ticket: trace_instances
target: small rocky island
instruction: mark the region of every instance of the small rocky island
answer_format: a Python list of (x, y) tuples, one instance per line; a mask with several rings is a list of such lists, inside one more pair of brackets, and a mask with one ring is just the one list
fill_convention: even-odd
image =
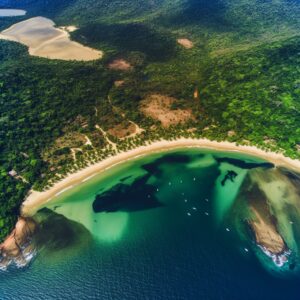
[(255, 235), (255, 239), (257, 244), (263, 247), (263, 250), (268, 251), (268, 254), (273, 255), (279, 256), (285, 253), (288, 249), (284, 240), (273, 223), (266, 220), (265, 216), (263, 216), (253, 208), (252, 209), (256, 219), (255, 221), (250, 221), (249, 223)]
[(247, 198), (248, 198), (250, 212), (252, 216), (248, 221), (248, 223), (252, 233), (253, 233), (256, 244), (260, 247), (265, 254), (273, 259), (274, 263), (278, 266), (282, 266), (287, 262), (290, 251), (283, 237), (279, 231), (277, 225), (277, 220), (275, 216), (271, 213), (271, 210), (268, 204), (268, 201), (264, 194), (262, 193), (257, 185), (254, 185), (248, 192)]

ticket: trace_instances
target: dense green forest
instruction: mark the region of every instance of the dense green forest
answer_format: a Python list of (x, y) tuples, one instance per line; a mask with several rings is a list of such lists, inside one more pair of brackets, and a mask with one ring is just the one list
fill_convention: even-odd
[[(75, 25), (80, 28), (71, 34), (72, 39), (104, 51), (104, 59), (90, 62), (74, 62), (51, 60), (29, 56), (26, 47), (16, 43), (0, 40), (0, 205), (0, 241), (10, 232), (18, 216), (21, 203), (30, 189), (42, 190), (49, 187), (68, 174), (109, 156), (161, 138), (172, 139), (180, 136), (201, 137), (217, 140), (227, 140), (242, 144), (252, 144), (264, 149), (283, 153), (293, 158), (300, 158), (300, 48), (299, 25), (300, 2), (295, 0), (268, 1), (264, 0), (174, 0), (129, 1), (75, 0), (26, 0), (20, 1), (6, 0), (0, 7), (23, 8), (28, 11), (26, 17), (0, 18), (0, 30), (27, 18), (41, 15), (52, 19), (59, 25)], [(192, 116), (189, 121), (165, 127), (157, 120), (145, 115), (139, 108), (145, 99), (154, 93), (174, 98), (171, 110), (192, 111)], [(133, 67), (126, 71), (109, 69), (109, 64), (116, 59), (125, 59)], [(175, 42), (179, 38), (188, 38), (194, 43), (194, 48), (187, 49)], [(137, 136), (130, 137), (130, 127), (133, 123), (144, 130)], [(119, 136), (120, 131), (125, 132), (124, 137)]]

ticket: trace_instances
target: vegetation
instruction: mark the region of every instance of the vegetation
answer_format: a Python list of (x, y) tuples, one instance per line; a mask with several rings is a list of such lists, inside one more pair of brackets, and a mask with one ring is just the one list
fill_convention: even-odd
[[(29, 56), (25, 47), (13, 42), (0, 40), (0, 206), (0, 241), (10, 232), (18, 215), (20, 206), (29, 189), (44, 190), (68, 174), (115, 154), (162, 138), (171, 140), (180, 136), (197, 138), (202, 137), (217, 140), (227, 140), (241, 144), (252, 144), (264, 149), (283, 153), (293, 158), (300, 158), (300, 40), (298, 36), (300, 5), (297, 1), (279, 0), (275, 3), (261, 0), (231, 0), (221, 1), (187, 0), (117, 1), (67, 0), (61, 1), (31, 0), (13, 1), (7, 0), (6, 6), (28, 9), (28, 16), (1, 19), (0, 31), (25, 18), (40, 15), (50, 17), (60, 25), (78, 25), (80, 29), (72, 33), (72, 38), (84, 44), (104, 50), (105, 55), (103, 60), (85, 63), (48, 60)], [(171, 109), (191, 110), (194, 116), (187, 122), (165, 127), (158, 121), (145, 116), (139, 108), (142, 101), (154, 93), (174, 97)], [(108, 64), (117, 58), (123, 58), (134, 67), (126, 71), (109, 70)], [(194, 42), (194, 48), (186, 49), (176, 43), (176, 38), (189, 38)], [(131, 135), (133, 123), (144, 130), (139, 135)], [(125, 132), (131, 126), (127, 138), (117, 132), (121, 130)]]

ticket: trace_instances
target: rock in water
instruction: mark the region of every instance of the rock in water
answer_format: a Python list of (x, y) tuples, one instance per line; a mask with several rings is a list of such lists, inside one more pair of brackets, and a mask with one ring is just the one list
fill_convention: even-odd
[(23, 266), (27, 264), (30, 260), (34, 252), (34, 248), (31, 242), (33, 235), (37, 229), (37, 224), (31, 218), (27, 218), (19, 217), (18, 221), (16, 224), (15, 228), (12, 232), (0, 246), (0, 268), (4, 269), (8, 267), (11, 263), (15, 263), (18, 266)]

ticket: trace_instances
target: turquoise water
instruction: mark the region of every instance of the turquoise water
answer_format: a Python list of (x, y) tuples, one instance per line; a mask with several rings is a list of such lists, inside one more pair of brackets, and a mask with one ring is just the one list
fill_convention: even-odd
[[(155, 154), (120, 165), (83, 183), (61, 195), (35, 216), (42, 228), (36, 238), (38, 253), (28, 267), (21, 269), (13, 267), (0, 273), (0, 299), (272, 299), (299, 299), (300, 281), (298, 267), (299, 225), (299, 179), (296, 174), (276, 169), (272, 165), (258, 159), (242, 155), (189, 149), (161, 154)], [(267, 197), (271, 212), (276, 216), (278, 229), (292, 252), (284, 266), (279, 267), (256, 245), (245, 221), (249, 216), (247, 194), (253, 184), (258, 185), (262, 195)], [(229, 171), (233, 172), (233, 179), (227, 176)]]

